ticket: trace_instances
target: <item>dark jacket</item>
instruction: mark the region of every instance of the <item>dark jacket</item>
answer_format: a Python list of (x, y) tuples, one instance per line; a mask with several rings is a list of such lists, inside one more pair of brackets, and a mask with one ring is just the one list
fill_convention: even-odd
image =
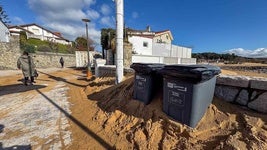
[(63, 64), (64, 62), (64, 60), (62, 56), (60, 59), (60, 63)]

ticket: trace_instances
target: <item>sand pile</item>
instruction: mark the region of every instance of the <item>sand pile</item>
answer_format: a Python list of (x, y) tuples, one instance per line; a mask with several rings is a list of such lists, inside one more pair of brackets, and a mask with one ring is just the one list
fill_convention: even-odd
[(246, 110), (240, 107), (220, 100), (215, 98), (196, 128), (193, 129), (187, 126), (174, 121), (162, 112), (162, 93), (157, 93), (153, 101), (149, 105), (145, 105), (141, 102), (132, 99), (134, 78), (130, 75), (125, 81), (118, 85), (114, 85), (116, 79), (109, 77), (98, 78), (91, 80), (85, 91), (89, 100), (96, 101), (96, 109), (93, 120), (97, 123), (96, 128), (103, 133), (110, 140), (109, 142), (115, 149), (267, 149), (267, 119), (266, 115), (257, 113), (250, 110)]

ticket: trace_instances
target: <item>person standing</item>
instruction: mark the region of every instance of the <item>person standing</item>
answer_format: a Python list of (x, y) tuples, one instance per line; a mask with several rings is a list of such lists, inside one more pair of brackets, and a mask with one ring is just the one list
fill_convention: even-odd
[(62, 68), (64, 67), (64, 60), (62, 56), (60, 59), (60, 63)]
[(31, 56), (29, 56), (28, 52), (24, 51), (22, 55), (18, 58), (17, 63), (17, 68), (22, 70), (22, 71), (24, 78), (24, 85), (28, 85), (28, 81), (30, 77), (30, 84), (32, 85), (34, 82), (35, 84), (34, 79), (34, 75), (35, 65)]

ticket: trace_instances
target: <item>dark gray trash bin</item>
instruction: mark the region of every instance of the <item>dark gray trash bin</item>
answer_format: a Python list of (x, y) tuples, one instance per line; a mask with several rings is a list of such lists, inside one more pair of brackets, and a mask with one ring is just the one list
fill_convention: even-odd
[(158, 73), (158, 70), (162, 69), (164, 66), (164, 64), (152, 63), (133, 63), (130, 67), (134, 69), (135, 71), (135, 76), (134, 87), (133, 98), (138, 100), (146, 104), (146, 105), (150, 103), (153, 98), (153, 94), (162, 87), (163, 81), (162, 75)]
[(216, 81), (216, 76), (221, 72), (219, 67), (208, 65), (168, 65), (163, 68), (160, 72), (163, 76), (163, 110), (166, 114), (179, 122), (187, 125), (191, 127), (195, 127), (204, 114), (207, 108), (211, 103), (213, 98)]

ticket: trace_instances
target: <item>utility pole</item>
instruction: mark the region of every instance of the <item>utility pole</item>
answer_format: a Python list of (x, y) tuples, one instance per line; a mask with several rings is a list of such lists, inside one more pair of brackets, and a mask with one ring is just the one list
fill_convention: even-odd
[(122, 81), (123, 75), (123, 41), (123, 26), (124, 22), (123, 15), (124, 8), (123, 7), (123, 0), (115, 0), (116, 6), (116, 84), (120, 83)]

